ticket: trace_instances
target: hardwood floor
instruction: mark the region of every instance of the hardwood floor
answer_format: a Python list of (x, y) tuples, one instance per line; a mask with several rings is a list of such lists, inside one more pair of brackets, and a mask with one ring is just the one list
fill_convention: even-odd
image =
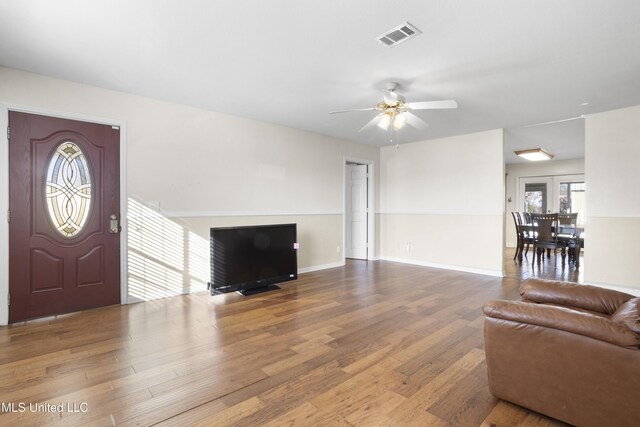
[(505, 248), (504, 255), (504, 267), (505, 275), (509, 277), (513, 277), (525, 280), (532, 277), (551, 280), (557, 280), (582, 283), (584, 280), (584, 253), (580, 257), (580, 266), (578, 271), (572, 263), (565, 262), (563, 267), (561, 257), (559, 253), (556, 257), (546, 258), (538, 264), (532, 265), (532, 255), (530, 250), (527, 257), (523, 257), (523, 261), (514, 260), (515, 248)]
[[(483, 302), (496, 298), (516, 299), (519, 278), (498, 278), (381, 261), (369, 262), (349, 261), (346, 267), (305, 274), (296, 281), (282, 284), (282, 290), (246, 297), (233, 294), (214, 296), (202, 293), (125, 306), (115, 306), (0, 328), (0, 403), (15, 403), (15, 411), (0, 414), (0, 425), (47, 425), (272, 426), (352, 426), (369, 425), (398, 426), (551, 426), (563, 424), (495, 398), (488, 391), (483, 345)], [(29, 403), (75, 405), (77, 412), (30, 411)], [(19, 412), (19, 403), (26, 404), (25, 412)]]

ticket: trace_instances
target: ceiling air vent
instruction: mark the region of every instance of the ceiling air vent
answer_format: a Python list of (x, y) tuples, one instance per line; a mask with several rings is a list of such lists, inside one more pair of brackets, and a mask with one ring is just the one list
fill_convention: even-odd
[(420, 34), (422, 32), (414, 26), (409, 23), (410, 22), (406, 22), (384, 33), (375, 39), (385, 46), (394, 46)]

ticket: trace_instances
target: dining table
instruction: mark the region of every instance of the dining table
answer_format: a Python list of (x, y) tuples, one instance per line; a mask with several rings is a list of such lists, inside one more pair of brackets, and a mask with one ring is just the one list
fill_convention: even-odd
[[(555, 233), (557, 227), (557, 234), (558, 242), (563, 243), (561, 251), (563, 266), (565, 259), (565, 247), (568, 254), (570, 250), (573, 257), (575, 267), (578, 268), (580, 264), (580, 252), (584, 245), (584, 227), (580, 227), (573, 225), (564, 225), (563, 224), (552, 228), (552, 232)], [(526, 224), (517, 225), (519, 232), (527, 233), (529, 235), (533, 235), (537, 229), (538, 225), (534, 223), (530, 223)], [(520, 251), (519, 260), (522, 261), (522, 253)]]

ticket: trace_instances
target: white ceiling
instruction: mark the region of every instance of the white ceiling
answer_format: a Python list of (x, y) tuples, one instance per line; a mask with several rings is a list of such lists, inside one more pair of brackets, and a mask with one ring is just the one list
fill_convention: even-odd
[(541, 148), (554, 155), (553, 160), (559, 160), (580, 159), (584, 158), (585, 119), (579, 119), (541, 126), (525, 127), (518, 127), (505, 129), (504, 139), (505, 143), (505, 164), (524, 163), (530, 162), (514, 154), (514, 150), (523, 150), (535, 148)]
[[(0, 65), (264, 121), (375, 145), (390, 144), (390, 134), (376, 128), (357, 133), (375, 112), (328, 115), (331, 110), (374, 106), (381, 98), (380, 91), (388, 81), (397, 81), (408, 101), (456, 99), (458, 110), (420, 111), (415, 113), (431, 124), (425, 131), (403, 128), (399, 135), (401, 143), (498, 128), (510, 128), (640, 104), (640, 0), (470, 0), (448, 1), (424, 0), (249, 0), (239, 1), (185, 0), (178, 1), (138, 0), (0, 0)], [(419, 28), (424, 34), (389, 49), (374, 41), (375, 37), (407, 20)], [(508, 130), (508, 144), (527, 142), (531, 132), (545, 134), (540, 127)], [(566, 139), (556, 139), (560, 145), (570, 139), (568, 130), (582, 119), (562, 127)]]

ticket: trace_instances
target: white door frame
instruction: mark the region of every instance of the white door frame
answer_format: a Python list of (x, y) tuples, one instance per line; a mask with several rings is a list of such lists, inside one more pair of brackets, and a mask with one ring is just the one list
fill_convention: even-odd
[(342, 177), (342, 184), (343, 194), (342, 198), (343, 204), (342, 214), (343, 218), (342, 264), (346, 262), (345, 250), (346, 246), (346, 232), (347, 228), (346, 219), (347, 215), (346, 210), (346, 168), (347, 162), (351, 162), (355, 163), (368, 165), (367, 194), (367, 224), (367, 233), (368, 237), (367, 248), (367, 260), (375, 260), (375, 210), (375, 160), (359, 158), (344, 155), (342, 165), (343, 172)]
[(126, 304), (128, 289), (127, 279), (128, 275), (127, 266), (127, 206), (126, 175), (126, 122), (121, 120), (109, 119), (73, 113), (57, 111), (35, 107), (8, 103), (0, 103), (0, 171), (6, 171), (0, 174), (0, 272), (0, 321), (0, 325), (7, 325), (9, 318), (8, 300), (9, 286), (9, 225), (7, 219), (9, 204), (9, 146), (6, 129), (9, 123), (9, 111), (19, 112), (42, 115), (59, 118), (116, 126), (120, 127), (120, 210), (122, 230), (120, 234), (120, 282), (121, 304)]
[[(344, 250), (346, 258), (364, 260), (368, 260), (368, 242), (369, 238), (368, 225), (368, 173), (369, 165), (351, 162), (347, 162), (346, 166), (347, 172), (345, 175), (346, 183), (346, 197), (345, 201), (346, 211), (346, 227), (345, 238), (346, 242)], [(357, 216), (359, 224), (357, 229), (361, 231), (361, 223), (363, 210), (364, 211), (365, 229), (363, 234), (358, 233), (358, 239), (354, 242), (354, 221)], [(357, 191), (354, 187), (354, 173), (360, 177), (356, 179), (359, 185)], [(357, 193), (359, 203), (354, 206), (354, 195)], [(355, 215), (354, 210), (360, 213)], [(361, 175), (364, 170), (364, 177)], [(361, 241), (364, 237), (364, 242)]]

